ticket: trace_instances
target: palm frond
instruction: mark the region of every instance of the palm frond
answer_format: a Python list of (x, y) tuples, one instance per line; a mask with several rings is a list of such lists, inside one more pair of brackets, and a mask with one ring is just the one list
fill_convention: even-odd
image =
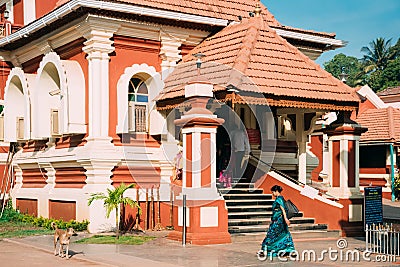
[(107, 188), (107, 194), (103, 193), (95, 193), (91, 194), (91, 196), (88, 201), (88, 205), (91, 205), (94, 200), (103, 200), (103, 206), (105, 207), (106, 211), (106, 216), (108, 219), (110, 215), (113, 210), (116, 210), (118, 213), (118, 209), (120, 204), (129, 205), (138, 208), (140, 213), (140, 208), (137, 202), (128, 197), (123, 197), (123, 195), (127, 189), (129, 189), (137, 185), (133, 183), (132, 184), (126, 185), (122, 182), (118, 187), (111, 189)]
[(103, 200), (107, 198), (105, 194), (103, 193), (92, 193), (90, 196), (89, 200), (88, 198), (88, 203), (89, 207), (91, 205), (93, 201), (98, 200)]

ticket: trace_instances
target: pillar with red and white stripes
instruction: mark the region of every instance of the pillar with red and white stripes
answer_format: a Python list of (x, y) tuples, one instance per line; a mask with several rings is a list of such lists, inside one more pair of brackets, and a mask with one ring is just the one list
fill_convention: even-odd
[(206, 108), (208, 102), (213, 95), (213, 85), (208, 81), (199, 76), (196, 79), (188, 83), (185, 88), (185, 96), (190, 102), (191, 109), (187, 112), (179, 119), (175, 120), (175, 124), (182, 126), (183, 142), (183, 174), (182, 193), (176, 197), (177, 206), (174, 207), (174, 221), (175, 231), (169, 234), (169, 238), (177, 240), (182, 240), (183, 225), (183, 195), (186, 195), (186, 224), (187, 234), (186, 239), (188, 243), (195, 244), (214, 244), (227, 243), (232, 242), (228, 230), (228, 216), (225, 202), (222, 196), (218, 193), (216, 185), (216, 137), (217, 127), (225, 121), (219, 118)]
[(350, 119), (350, 112), (342, 112), (339, 116), (337, 121), (332, 123), (324, 132), (328, 134), (329, 140), (330, 165), (329, 170), (329, 182), (330, 186), (327, 193), (334, 196), (339, 199), (339, 203), (344, 206), (341, 223), (344, 236), (356, 236), (363, 233), (363, 196), (360, 192), (359, 183), (359, 142), (361, 134), (367, 130), (355, 122)]

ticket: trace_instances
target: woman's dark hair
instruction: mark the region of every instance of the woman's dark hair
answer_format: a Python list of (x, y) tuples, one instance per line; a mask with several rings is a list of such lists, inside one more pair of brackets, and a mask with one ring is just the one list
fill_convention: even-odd
[(277, 190), (280, 194), (281, 193), (283, 189), (282, 188), (282, 187), (278, 185), (275, 185), (271, 187), (271, 192), (276, 192)]

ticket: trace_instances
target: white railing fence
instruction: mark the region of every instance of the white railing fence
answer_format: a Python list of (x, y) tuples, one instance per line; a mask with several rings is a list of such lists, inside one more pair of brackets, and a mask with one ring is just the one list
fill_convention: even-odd
[(376, 224), (369, 225), (367, 224), (365, 229), (366, 237), (366, 250), (372, 253), (376, 253), (389, 255), (400, 256), (400, 232), (393, 229), (393, 224), (387, 224), (381, 225), (383, 224), (374, 225)]

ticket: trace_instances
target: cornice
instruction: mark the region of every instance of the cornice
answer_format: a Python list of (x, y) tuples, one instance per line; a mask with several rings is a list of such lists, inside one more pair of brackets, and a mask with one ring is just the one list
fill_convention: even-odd
[(208, 36), (209, 32), (198, 30), (184, 29), (183, 32), (181, 28), (170, 26), (165, 26), (161, 25), (144, 23), (137, 21), (131, 21), (127, 22), (116, 19), (101, 17), (94, 15), (89, 15), (85, 17), (77, 19), (54, 31), (22, 47), (11, 52), (5, 51), (0, 54), (6, 61), (12, 62), (14, 66), (20, 66), (29, 61), (37, 57), (61, 48), (66, 45), (70, 44), (83, 37), (88, 38), (104, 33), (110, 38), (117, 35), (121, 38), (133, 38), (161, 42), (161, 34), (170, 36), (171, 38), (179, 39), (184, 44), (194, 46), (199, 44), (202, 40)]
[(40, 30), (62, 17), (64, 17), (72, 13), (81, 8), (85, 8), (133, 14), (144, 16), (170, 20), (203, 24), (214, 26), (228, 26), (228, 21), (226, 20), (213, 18), (209, 17), (194, 15), (177, 12), (138, 6), (132, 4), (120, 3), (97, 0), (72, 0), (55, 9), (49, 13), (27, 25), (16, 32), (4, 38), (0, 39), (0, 47), (18, 40), (24, 37)]

